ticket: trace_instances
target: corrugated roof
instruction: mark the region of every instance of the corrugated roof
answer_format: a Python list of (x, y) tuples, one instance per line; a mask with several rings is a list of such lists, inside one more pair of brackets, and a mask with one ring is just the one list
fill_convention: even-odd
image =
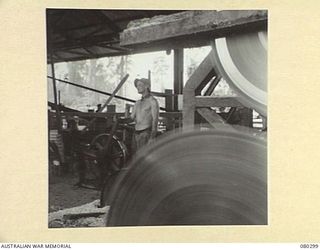
[(120, 47), (119, 35), (127, 26), (130, 21), (143, 18), (149, 18), (158, 15), (166, 15), (175, 13), (180, 11), (174, 10), (124, 10), (68, 9), (47, 9), (47, 34), (48, 62), (50, 62), (50, 57), (51, 53), (54, 62), (72, 61), (111, 56), (115, 56), (133, 53), (136, 52), (131, 49)]

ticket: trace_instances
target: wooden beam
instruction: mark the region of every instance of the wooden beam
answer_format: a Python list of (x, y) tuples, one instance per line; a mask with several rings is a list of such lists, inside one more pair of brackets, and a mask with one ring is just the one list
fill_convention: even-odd
[(56, 42), (51, 44), (47, 44), (51, 47), (48, 47), (54, 51), (61, 49), (72, 49), (86, 47), (94, 46), (98, 44), (102, 44), (117, 43), (119, 42), (119, 40), (114, 38), (114, 34), (108, 34), (104, 35), (98, 35), (90, 37), (84, 40), (66, 40), (62, 42)]
[(212, 63), (211, 58), (213, 55), (213, 51), (211, 50), (204, 60), (201, 63), (198, 67), (186, 82), (184, 89), (191, 89), (195, 90), (206, 83), (210, 82), (209, 81), (215, 74)]
[(217, 129), (230, 129), (234, 130), (232, 126), (226, 123), (215, 111), (208, 108), (198, 108), (197, 111), (210, 125)]
[[(174, 81), (173, 92), (175, 95), (184, 93), (183, 92), (183, 79), (184, 59), (184, 53), (183, 49), (175, 49), (174, 52)], [(178, 98), (176, 95), (174, 98), (174, 110), (177, 111), (178, 109)]]
[(98, 27), (93, 30), (88, 32), (81, 36), (76, 36), (78, 37), (71, 39), (67, 39), (70, 40), (81, 40), (79, 39), (83, 40), (82, 39), (84, 40), (89, 37), (93, 36), (98, 33), (106, 29), (104, 28), (106, 27), (100, 27), (102, 26)]
[(215, 88), (218, 84), (220, 81), (222, 77), (220, 76), (216, 76), (214, 80), (210, 83), (210, 85), (206, 91), (205, 90), (204, 96), (211, 96)]
[(90, 54), (94, 56), (97, 56), (97, 54), (96, 54), (92, 51), (90, 51), (92, 50), (86, 47), (84, 47), (82, 48)]
[[(67, 111), (70, 112), (82, 112), (80, 111), (75, 109), (69, 108), (60, 104), (59, 107), (60, 111), (63, 112)], [(51, 107), (53, 109), (55, 108), (55, 104), (51, 102), (48, 101), (47, 103), (49, 107)]]
[(195, 119), (195, 107), (196, 109), (195, 100), (195, 94), (194, 89), (187, 89), (185, 88), (183, 92), (183, 130), (186, 131), (192, 130), (194, 129)]
[(129, 76), (129, 74), (126, 74), (121, 80), (117, 86), (114, 90), (112, 94), (109, 97), (105, 103), (98, 112), (102, 112), (107, 106), (116, 95), (116, 94), (122, 87), (124, 83), (125, 83)]
[[(112, 112), (108, 113), (87, 112), (79, 112), (81, 111), (75, 112), (68, 112), (70, 111), (61, 113), (62, 116), (66, 116), (71, 117), (75, 116), (91, 118), (112, 118), (115, 116), (120, 117), (124, 117), (125, 115), (125, 113), (124, 112), (116, 113)], [(169, 118), (182, 118), (182, 113), (180, 112), (160, 112), (159, 115), (160, 117)]]
[[(68, 56), (64, 57), (61, 57), (54, 59), (54, 63), (63, 62), (79, 61), (83, 60), (94, 59), (103, 57), (120, 56), (131, 54), (127, 52), (123, 52), (111, 51), (113, 52), (108, 51), (100, 54), (94, 55), (88, 54), (84, 56), (78, 56), (72, 57), (72, 58)], [(49, 64), (50, 60), (48, 57), (48, 62)]]
[(167, 118), (177, 118), (181, 119), (182, 117), (182, 113), (180, 112), (160, 112), (159, 115), (160, 117)]
[(67, 50), (63, 51), (65, 50), (61, 50), (58, 52), (64, 53), (68, 53), (80, 56), (86, 56), (89, 54), (85, 53), (76, 51)]
[[(56, 81), (62, 82), (76, 87), (82, 88), (88, 90), (105, 95), (111, 96), (113, 94), (111, 93), (110, 93), (102, 91), (88, 87), (74, 83), (72, 83), (72, 82), (60, 79), (56, 79)], [(130, 99), (128, 98), (116, 95), (114, 97), (122, 100), (130, 102), (135, 103), (135, 100)], [(48, 77), (47, 78), (52, 79), (54, 78), (50, 76), (46, 76)]]
[(196, 101), (195, 97), (196, 91), (207, 84), (209, 80), (213, 77), (215, 73), (212, 66), (211, 57), (213, 52), (211, 51), (194, 72), (190, 77), (186, 83), (183, 92), (183, 130), (193, 130), (195, 122), (195, 115)]
[(243, 105), (234, 97), (221, 97), (203, 96), (196, 96), (195, 101), (195, 107), (238, 107), (243, 107)]
[(175, 39), (180, 37), (184, 37), (184, 39), (189, 36), (196, 39), (198, 34), (205, 33), (210, 34), (211, 39), (223, 36), (227, 33), (234, 32), (237, 30), (245, 28), (250, 29), (253, 24), (260, 24), (261, 26), (265, 26), (268, 19), (267, 10), (227, 10), (223, 11), (205, 10), (197, 11), (187, 11), (167, 16), (150, 18), (148, 21), (141, 21), (140, 27), (135, 26), (135, 27), (124, 30), (120, 35), (120, 44), (124, 46), (133, 46), (138, 44), (147, 43), (169, 39)]
[(167, 111), (172, 111), (174, 110), (173, 105), (173, 99), (172, 90), (170, 89), (165, 89), (165, 107)]
[(201, 95), (201, 93), (203, 89), (214, 76), (216, 76), (216, 73), (214, 69), (211, 64), (212, 69), (210, 71), (203, 80), (203, 81), (199, 83), (199, 85), (195, 90), (195, 95)]
[(115, 22), (110, 19), (107, 13), (102, 10), (102, 11), (99, 12), (101, 13), (104, 20), (104, 24), (105, 24), (112, 30), (117, 33), (121, 32), (122, 31), (120, 27), (115, 24)]
[[(52, 52), (52, 58), (50, 58), (51, 62), (55, 63), (55, 61), (56, 59), (61, 60), (63, 59), (59, 54), (58, 56), (57, 52), (54, 52), (53, 54)], [(57, 58), (55, 59), (53, 58)]]
[(113, 113), (115, 112), (106, 113), (88, 112), (64, 112), (60, 114), (63, 116), (71, 117), (75, 116), (89, 118), (113, 118), (115, 116), (119, 117), (124, 116), (125, 113)]
[(103, 44), (100, 44), (96, 45), (96, 46), (109, 49), (117, 51), (126, 52), (128, 52), (128, 54), (131, 50), (127, 48), (121, 47), (114, 45), (107, 45)]
[[(102, 91), (88, 87), (74, 83), (65, 80), (59, 79), (54, 79), (57, 81), (72, 85), (73, 86), (81, 88), (88, 90), (105, 95), (111, 96), (113, 94), (111, 93), (110, 93)], [(130, 102), (134, 103), (137, 101), (128, 98), (116, 95), (114, 95), (115, 98)], [(165, 110), (165, 108), (161, 107), (160, 106), (160, 110), (166, 111)], [(54, 78), (50, 76), (46, 76), (48, 77), (47, 78), (52, 79)]]

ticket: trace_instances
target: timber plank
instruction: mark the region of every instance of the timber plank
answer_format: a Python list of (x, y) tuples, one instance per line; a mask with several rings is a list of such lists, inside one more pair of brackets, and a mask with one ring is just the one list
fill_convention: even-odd
[(230, 129), (234, 130), (233, 127), (226, 123), (215, 111), (208, 108), (198, 108), (197, 111), (210, 125), (217, 129)]
[(195, 99), (195, 105), (197, 108), (202, 107), (243, 107), (243, 105), (234, 97), (222, 97), (204, 96), (196, 96)]

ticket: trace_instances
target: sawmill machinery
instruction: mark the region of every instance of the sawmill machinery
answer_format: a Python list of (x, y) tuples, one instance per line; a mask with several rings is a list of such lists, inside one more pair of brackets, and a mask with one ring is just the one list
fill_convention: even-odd
[[(264, 225), (268, 223), (267, 170), (267, 144), (266, 135), (256, 130), (232, 128), (220, 126), (220, 128), (211, 130), (186, 132), (169, 135), (141, 151), (127, 168), (123, 169), (120, 175), (114, 182), (112, 189), (107, 198), (110, 209), (107, 221), (107, 226), (139, 226), (162, 225)], [(267, 32), (263, 30), (258, 32), (233, 35), (216, 39), (212, 43), (213, 52), (212, 63), (215, 69), (228, 83), (233, 90), (237, 93), (237, 97), (242, 104), (255, 110), (264, 116), (267, 116)]]
[[(86, 22), (83, 31), (88, 35), (82, 40), (76, 36), (68, 41), (68, 36), (77, 35), (72, 26), (67, 37), (64, 33), (63, 20), (67, 20), (68, 14), (64, 16), (52, 31), (48, 44), (50, 60), (54, 74), (53, 62), (64, 61), (63, 55), (69, 60), (96, 58), (98, 53), (102, 56), (111, 56), (158, 50), (174, 51), (174, 110), (178, 111), (177, 99), (183, 92), (183, 103), (182, 118), (183, 128), (176, 132), (169, 132), (163, 135), (155, 142), (142, 149), (133, 157), (128, 165), (122, 165), (122, 158), (116, 160), (122, 166), (107, 177), (101, 197), (102, 204), (111, 206), (105, 222), (107, 226), (199, 225), (268, 225), (267, 144), (266, 132), (247, 127), (243, 128), (233, 126), (214, 110), (220, 107), (245, 108), (258, 112), (263, 118), (267, 119), (267, 25), (268, 15), (266, 10), (214, 11), (154, 12), (158, 14), (173, 14), (170, 16), (159, 16), (149, 20), (142, 19), (134, 25), (128, 25), (129, 19), (124, 25), (116, 15), (132, 15), (131, 21), (139, 11), (98, 11), (82, 11), (82, 15), (87, 14), (89, 18), (80, 18), (87, 21), (99, 17), (104, 18), (97, 23), (108, 23), (113, 33), (100, 35), (108, 30), (99, 28), (93, 33), (86, 31)], [(211, 43), (212, 50), (183, 86), (183, 48), (204, 46)], [(212, 95), (214, 89), (221, 79), (225, 80), (237, 96), (219, 97)], [(111, 141), (111, 135), (104, 134), (94, 141), (91, 151), (106, 152)], [(195, 126), (200, 114), (207, 124), (212, 125), (213, 129), (203, 126)], [(54, 24), (60, 17), (59, 10), (53, 10), (49, 16)], [(200, 95), (206, 84), (211, 84), (208, 94)], [(55, 95), (55, 104), (58, 121), (60, 115)], [(105, 38), (109, 38), (114, 46), (107, 43)], [(109, 14), (115, 18), (106, 22)], [(94, 163), (98, 154), (92, 154)], [(72, 57), (64, 51), (71, 50)], [(56, 78), (53, 73), (53, 86)], [(192, 129), (186, 129), (190, 124)], [(121, 153), (123, 147), (118, 147)], [(111, 37), (121, 38), (115, 40)], [(87, 51), (84, 55), (83, 48)]]

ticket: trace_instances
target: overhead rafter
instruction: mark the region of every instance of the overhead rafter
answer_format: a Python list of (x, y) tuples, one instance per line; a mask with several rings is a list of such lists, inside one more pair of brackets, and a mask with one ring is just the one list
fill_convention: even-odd
[(68, 53), (81, 56), (87, 56), (88, 54), (89, 53), (84, 53), (79, 51), (69, 50), (65, 50), (67, 51), (63, 51), (61, 52)]
[(122, 31), (122, 29), (117, 26), (114, 21), (111, 20), (108, 16), (106, 12), (102, 11), (100, 12), (102, 15), (104, 20), (104, 24), (105, 24), (118, 35), (118, 33)]
[(114, 45), (115, 46), (108, 45), (100, 44), (96, 46), (100, 47), (110, 49), (117, 51), (126, 52), (130, 52), (131, 50), (127, 48), (123, 47), (121, 47)]
[(101, 43), (105, 44), (108, 43), (108, 44), (117, 43), (120, 41), (115, 39), (114, 40), (113, 35), (102, 35), (91, 37), (86, 38), (88, 39), (80, 40), (75, 40), (71, 41), (71, 40), (66, 41), (52, 44), (54, 50), (63, 49), (69, 49), (83, 47), (93, 46), (97, 45)]

